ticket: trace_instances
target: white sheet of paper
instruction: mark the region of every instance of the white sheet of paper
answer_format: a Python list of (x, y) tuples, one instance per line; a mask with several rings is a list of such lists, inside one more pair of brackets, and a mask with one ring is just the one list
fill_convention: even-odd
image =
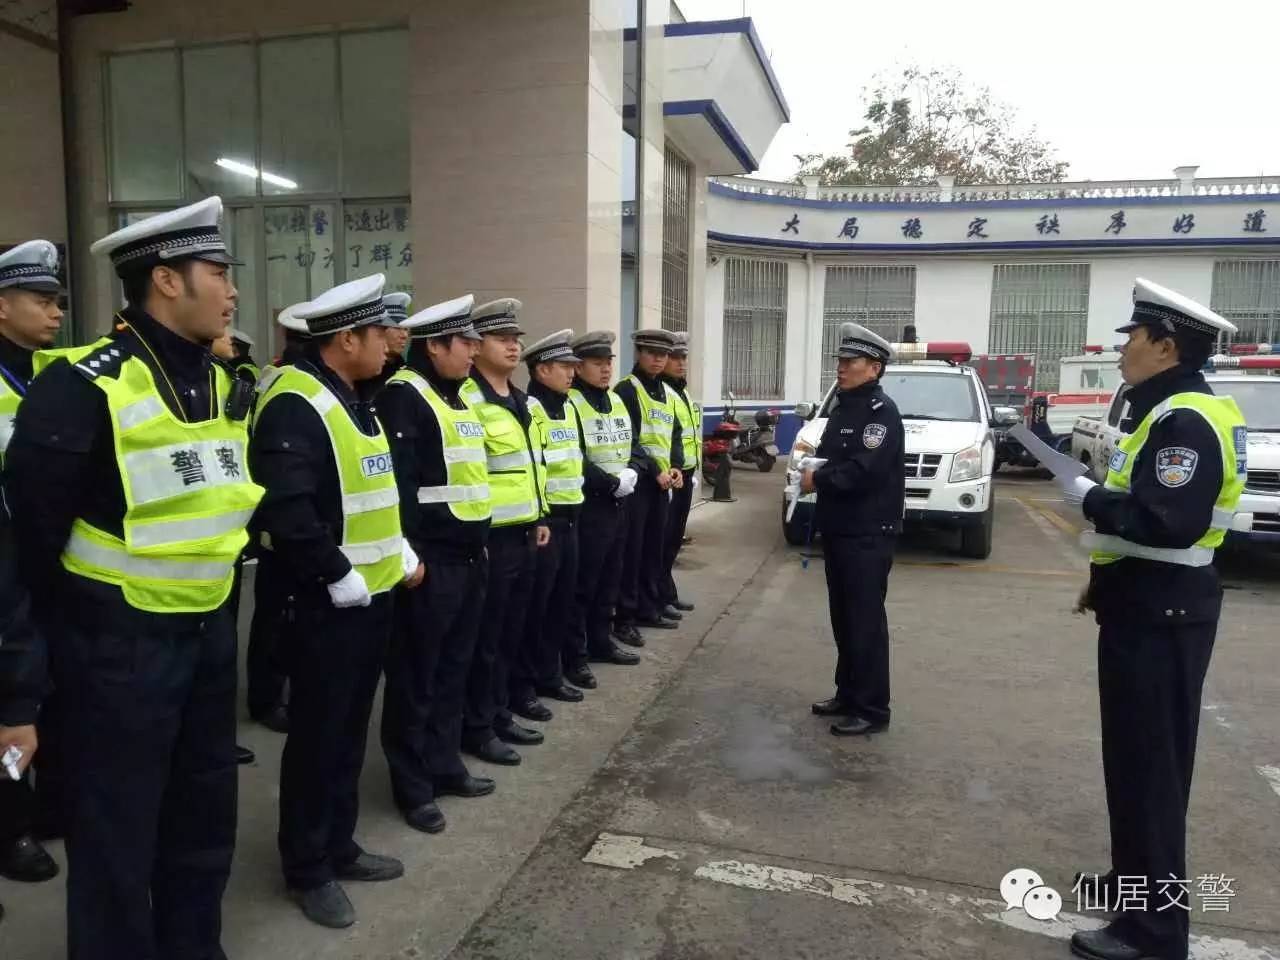
[[(788, 496), (790, 500), (786, 516), (787, 521), (791, 520), (801, 495), (799, 481), (784, 488), (784, 495)], [(827, 462), (827, 458), (803, 457), (798, 466), (797, 472), (801, 473), (806, 470), (816, 470)]]
[(1051, 471), (1058, 480), (1069, 479), (1084, 475), (1088, 469), (1086, 465), (1068, 455), (1060, 453), (1046, 444), (1023, 424), (1019, 424), (1009, 429), (1009, 435), (1020, 442), (1039, 462), (1045, 468)]

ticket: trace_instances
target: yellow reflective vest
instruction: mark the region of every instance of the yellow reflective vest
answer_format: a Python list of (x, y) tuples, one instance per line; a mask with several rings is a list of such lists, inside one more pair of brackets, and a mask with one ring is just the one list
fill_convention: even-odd
[(577, 420), (572, 403), (566, 398), (563, 405), (561, 418), (554, 418), (537, 398), (529, 396), (528, 405), (533, 424), (539, 431), (546, 471), (545, 490), (549, 505), (571, 506), (584, 502), (583, 486), (584, 482), (582, 456)]
[(660, 381), (664, 394), (664, 400), (660, 402), (653, 399), (635, 373), (628, 377), (634, 384), (641, 415), (639, 442), (644, 451), (654, 460), (660, 472), (670, 470), (675, 416), (673, 409), (673, 392), (666, 383)]
[(36, 355), (36, 370), (44, 369), (53, 358), (63, 356), (90, 379), (106, 398), (125, 506), (121, 539), (77, 517), (60, 560), (72, 574), (118, 585), (129, 605), (155, 613), (209, 612), (225, 602), (233, 583), (234, 565), (247, 541), (246, 526), (264, 491), (251, 480), (246, 457), (247, 422), (230, 420), (223, 411), (233, 381), (221, 367), (213, 366), (218, 416), (206, 421), (186, 422), (174, 414), (163, 400), (149, 366), (116, 341), (107, 337), (88, 347), (54, 351), (52, 356)]
[(583, 439), (588, 459), (605, 472), (617, 477), (630, 461), (632, 440), (631, 424), (628, 412), (620, 397), (611, 390), (605, 392), (610, 405), (609, 413), (598, 412), (577, 388), (572, 388), (568, 396), (577, 410), (583, 431)]
[(462, 521), (482, 521), (490, 518), (491, 510), (484, 428), (477, 415), (466, 399), (462, 399), (465, 409), (459, 410), (450, 405), (427, 379), (408, 366), (397, 371), (388, 382), (388, 386), (402, 383), (417, 392), (433, 411), (440, 432), (447, 482), (441, 486), (418, 487), (417, 495), (419, 504), (446, 503), (453, 517)]
[(492, 526), (498, 528), (535, 522), (545, 514), (545, 467), (542, 462), (541, 447), (538, 432), (531, 423), (529, 431), (505, 405), (489, 402), (475, 378), (468, 378), (461, 387), (460, 396), (474, 408), (484, 428), (486, 457), (489, 480)]
[(1122, 557), (1129, 556), (1188, 566), (1206, 566), (1212, 563), (1216, 548), (1220, 546), (1231, 526), (1236, 506), (1243, 491), (1246, 471), (1245, 450), (1247, 432), (1243, 415), (1232, 398), (1194, 392), (1174, 394), (1151, 410), (1132, 433), (1121, 439), (1109, 464), (1104, 486), (1107, 490), (1123, 492), (1130, 490), (1133, 467), (1149, 436), (1152, 426), (1168, 412), (1182, 409), (1194, 411), (1203, 417), (1213, 429), (1219, 441), (1223, 466), (1223, 476), (1210, 527), (1190, 548), (1162, 548), (1133, 543), (1118, 536), (1087, 532), (1082, 537), (1082, 544), (1091, 550), (1091, 563), (1103, 565), (1113, 563)]
[(667, 384), (669, 398), (678, 423), (680, 423), (684, 471), (696, 471), (700, 463), (701, 447), (701, 410), (698, 404), (688, 398), (687, 389), (681, 390)]
[(378, 424), (374, 436), (363, 433), (342, 402), (322, 380), (298, 366), (266, 368), (260, 380), (255, 422), (274, 399), (290, 393), (305, 399), (325, 425), (337, 467), (344, 527), (338, 547), (365, 581), (370, 593), (376, 595), (390, 590), (403, 580), (402, 537), (399, 513), (399, 500), (388, 440)]

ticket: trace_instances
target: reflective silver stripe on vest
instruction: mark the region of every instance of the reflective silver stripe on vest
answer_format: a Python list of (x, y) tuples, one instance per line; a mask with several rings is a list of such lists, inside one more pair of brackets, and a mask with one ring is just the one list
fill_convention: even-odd
[(485, 462), (487, 458), (483, 447), (448, 447), (443, 450), (443, 459), (446, 464), (455, 463)]
[(219, 582), (229, 575), (233, 567), (233, 562), (189, 561), (144, 558), (128, 554), (122, 549), (111, 549), (93, 542), (73, 530), (64, 551), (69, 556), (91, 566), (135, 578), (187, 582)]
[(514, 453), (487, 457), (487, 466), (490, 471), (498, 471), (519, 469), (529, 465), (531, 460), (528, 450)]
[(218, 537), (246, 526), (254, 512), (254, 507), (244, 510), (222, 515), (135, 525), (132, 532), (132, 546), (136, 548), (149, 547)]
[(5, 415), (0, 417), (0, 454), (6, 451), (12, 437), (14, 424), (16, 419), (14, 416)]
[(536, 518), (538, 514), (537, 505), (530, 501), (508, 505), (492, 507), (492, 519), (495, 523), (505, 520), (511, 520), (525, 516)]
[(449, 485), (418, 488), (417, 499), (420, 504), (441, 503), (454, 503), (487, 500), (490, 495), (490, 489), (488, 484), (477, 484), (475, 485)]
[(244, 443), (238, 439), (190, 441), (126, 454), (122, 460), (134, 503), (140, 505), (176, 496), (195, 490), (232, 483), (242, 483), (247, 472)]
[(275, 382), (282, 374), (285, 368), (281, 367), (271, 367), (262, 371), (256, 385), (256, 391), (260, 394), (266, 393)]
[(1215, 507), (1213, 511), (1212, 529), (1229, 530), (1233, 529), (1233, 523), (1235, 515), (1235, 511), (1228, 510), (1221, 508)]
[(1163, 548), (1147, 546), (1133, 543), (1117, 536), (1100, 534), (1090, 531), (1081, 535), (1080, 542), (1087, 550), (1114, 554), (1192, 567), (1202, 567), (1212, 563), (1215, 552), (1213, 548), (1197, 546), (1186, 548)]
[(319, 414), (322, 418), (339, 403), (338, 397), (337, 399), (330, 390), (326, 389), (314, 396), (306, 397), (308, 401)]
[(627, 460), (617, 460), (619, 461), (597, 462), (595, 463), (601, 470), (610, 475), (615, 476), (619, 475), (627, 466)]
[(398, 490), (394, 487), (382, 489), (354, 494), (350, 494), (342, 496), (343, 513), (348, 516), (377, 510), (399, 504)]
[(127, 405), (120, 410), (117, 416), (121, 431), (127, 431), (167, 412), (164, 403), (158, 396), (150, 395), (142, 399)]
[(656, 458), (666, 458), (671, 451), (668, 445), (650, 444), (646, 444), (642, 443), (642, 449), (648, 454)]
[(570, 478), (549, 478), (546, 482), (546, 490), (548, 494), (580, 489), (583, 486), (584, 480), (582, 476)]
[(548, 464), (569, 461), (580, 461), (582, 458), (582, 452), (580, 448), (576, 447), (568, 447), (570, 448), (552, 449), (544, 450), (544, 462)]
[(397, 535), (380, 541), (349, 545), (343, 545), (339, 548), (353, 566), (363, 566), (372, 565), (392, 556), (399, 556), (402, 549), (403, 536)]

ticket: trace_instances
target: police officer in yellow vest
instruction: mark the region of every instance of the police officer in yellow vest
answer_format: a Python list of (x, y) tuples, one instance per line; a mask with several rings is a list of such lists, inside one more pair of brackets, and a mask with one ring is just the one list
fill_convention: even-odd
[[(17, 411), (33, 377), (33, 352), (52, 345), (58, 334), (63, 314), (59, 306), (58, 254), (54, 245), (47, 240), (33, 240), (18, 245), (0, 255), (0, 466), (12, 433)], [(57, 803), (55, 790), (48, 789), (60, 775), (51, 759), (56, 753), (50, 711), (41, 716), (41, 733), (47, 743), (39, 765), (40, 803), (28, 777), (16, 782), (0, 774), (0, 876), (27, 882), (45, 881), (57, 875), (58, 865), (32, 834), (37, 820), (37, 807), (48, 821)], [(36, 702), (28, 704), (34, 723), (34, 710), (46, 692), (42, 690)]]
[[(1125, 909), (1107, 928), (1075, 933), (1071, 946), (1075, 954), (1099, 960), (1136, 960), (1143, 957), (1183, 960), (1188, 956), (1188, 911), (1157, 895), (1161, 884), (1186, 882), (1185, 827), (1203, 685), (1214, 642), (1223, 594), (1211, 561), (1231, 524), (1246, 472), (1246, 427), (1237, 405), (1228, 397), (1215, 397), (1200, 372), (1220, 333), (1235, 333), (1235, 327), (1214, 312), (1172, 290), (1138, 278), (1135, 288), (1132, 321), (1118, 331), (1129, 335), (1119, 367), (1128, 385), (1129, 419), (1102, 486), (1082, 477), (1063, 482), (1067, 502), (1079, 503), (1094, 528), (1081, 539), (1092, 552), (1091, 578), (1082, 606), (1094, 610), (1099, 627), (1098, 664), (1103, 758), (1111, 841), (1111, 871), (1077, 878), (1102, 903), (1102, 894), (1115, 910), (1117, 877), (1143, 878), (1148, 909)], [(1190, 907), (1190, 891), (1184, 889), (1180, 900)]]
[(582, 690), (566, 682), (564, 667), (577, 665), (569, 642), (572, 611), (579, 559), (579, 523), (583, 501), (583, 433), (578, 414), (568, 396), (579, 360), (571, 348), (572, 329), (562, 329), (527, 346), (522, 355), (530, 374), (528, 406), (543, 447), (551, 542), (538, 552), (533, 592), (526, 620), (524, 644), (523, 688), (514, 691), (513, 702), (525, 702), (538, 696), (569, 703), (583, 701)]
[(672, 570), (682, 544), (693, 498), (700, 484), (701, 441), (702, 431), (700, 406), (691, 399), (688, 389), (687, 370), (689, 350), (689, 335), (685, 332), (672, 332), (673, 345), (662, 376), (672, 398), (672, 407), (679, 425), (682, 448), (682, 485), (673, 488), (664, 540), (662, 569), (659, 584), (659, 595), (663, 605), (663, 618), (679, 620), (684, 612), (692, 611), (695, 605), (680, 598)]
[(475, 298), (468, 295), (421, 310), (401, 323), (410, 337), (407, 364), (395, 373), (377, 398), (378, 412), (390, 439), (400, 497), (403, 530), (428, 570), (423, 587), (397, 597), (391, 653), (387, 662), (381, 735), (390, 773), (394, 801), (411, 828), (437, 834), (446, 823), (435, 799), (441, 796), (478, 797), (494, 792), (493, 780), (470, 775), (460, 753), (466, 685), (483, 611), (491, 508), (483, 428), (478, 416), (461, 394), (479, 337), (469, 319)]
[(402, 582), (413, 588), (422, 582), (424, 569), (401, 532), (398, 495), (389, 446), (361, 386), (379, 374), (385, 357), (383, 275), (377, 274), (339, 285), (295, 310), (291, 324), (309, 334), (305, 355), (290, 367), (266, 369), (260, 381), (251, 447), (251, 465), (266, 492), (254, 524), (266, 537), (281, 567), (291, 578), (288, 594), (294, 598), (287, 648), (290, 659), (290, 723), (281, 763), (279, 845), (287, 888), (306, 916), (320, 925), (337, 928), (353, 924), (356, 914), (339, 881), (380, 881), (398, 878), (404, 870), (399, 860), (364, 852), (354, 838), (368, 725), (391, 628), (392, 589)]
[(584, 499), (579, 527), (579, 565), (568, 647), (564, 654), (565, 678), (577, 686), (593, 690), (598, 684), (589, 666), (590, 662), (623, 665), (639, 664), (640, 656), (618, 647), (611, 636), (611, 623), (618, 598), (626, 540), (626, 500), (633, 494), (646, 458), (632, 433), (630, 415), (619, 397), (611, 388), (616, 333), (609, 331), (590, 331), (573, 340), (571, 346), (580, 363), (569, 395), (582, 427)]
[(510, 745), (531, 745), (543, 742), (543, 732), (515, 723), (512, 713), (534, 720), (550, 720), (551, 712), (536, 699), (526, 702), (512, 701), (511, 692), (522, 690), (521, 654), (526, 612), (533, 585), (537, 549), (546, 546), (551, 538), (539, 431), (534, 427), (525, 394), (508, 379), (520, 361), (520, 300), (505, 298), (474, 307), (471, 320), (482, 339), (475, 353), (473, 374), (463, 388), (463, 395), (476, 411), (484, 427), (492, 516), (488, 549), (489, 563), (484, 612), (470, 674), (463, 737), (464, 750), (483, 760), (504, 765), (517, 765), (522, 758)]
[(134, 223), (93, 244), (92, 253), (110, 255), (128, 301), (114, 332), (90, 346), (58, 354), (35, 379), (21, 408), (8, 455), (8, 493), (18, 527), (19, 549), (58, 617), (48, 629), (55, 683), (62, 693), (66, 787), (68, 955), (75, 959), (222, 955), (220, 902), (230, 869), (236, 824), (235, 719), (236, 651), (228, 596), (250, 518), (263, 492), (251, 477), (246, 458), (249, 397), (208, 351), (230, 320), (238, 296), (227, 271), (231, 260), (219, 231), (221, 200), (215, 197)]
[(675, 622), (665, 616), (660, 587), (670, 492), (683, 486), (683, 435), (673, 407), (673, 395), (661, 377), (675, 341), (670, 330), (644, 329), (632, 334), (637, 357), (632, 373), (614, 388), (630, 415), (633, 434), (638, 437), (645, 459), (634, 495), (627, 500), (628, 530), (616, 624), (618, 638), (634, 645), (644, 644), (636, 626), (675, 630)]

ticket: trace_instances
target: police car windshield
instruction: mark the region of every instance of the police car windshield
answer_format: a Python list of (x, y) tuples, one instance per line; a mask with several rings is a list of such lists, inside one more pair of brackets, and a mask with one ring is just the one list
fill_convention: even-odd
[(1255, 431), (1280, 432), (1280, 377), (1258, 377), (1256, 382), (1211, 383), (1216, 394), (1232, 396), (1244, 415), (1248, 429)]
[(903, 419), (916, 419), (971, 422), (979, 420), (979, 403), (971, 377), (949, 373), (933, 373), (921, 371), (894, 371), (885, 374), (880, 385), (897, 405)]

